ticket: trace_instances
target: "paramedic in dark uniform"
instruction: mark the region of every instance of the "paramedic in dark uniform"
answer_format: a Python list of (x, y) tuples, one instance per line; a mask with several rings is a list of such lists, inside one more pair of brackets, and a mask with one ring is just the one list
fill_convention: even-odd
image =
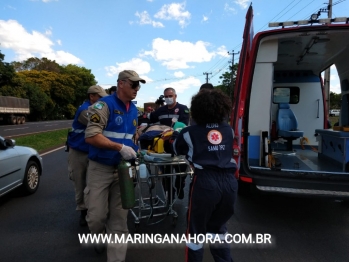
[(166, 105), (159, 108), (150, 114), (150, 119), (151, 123), (159, 123), (163, 125), (172, 126), (173, 122), (172, 121), (173, 118), (176, 118), (178, 122), (182, 122), (187, 125), (188, 125), (189, 119), (189, 111), (188, 107), (177, 102), (176, 103), (177, 96), (176, 92), (174, 88), (169, 87), (164, 90), (164, 96)]
[[(86, 219), (90, 230), (92, 234), (96, 234), (105, 233), (113, 235), (117, 234), (121, 238), (123, 234), (126, 240), (128, 234), (127, 219), (128, 210), (122, 209), (118, 172), (117, 168), (122, 158), (126, 160), (136, 158), (137, 146), (133, 143), (132, 139), (136, 131), (138, 110), (131, 100), (135, 99), (140, 88), (140, 82), (145, 83), (144, 79), (140, 78), (138, 74), (132, 70), (125, 70), (119, 73), (117, 84), (117, 91), (112, 95), (107, 96), (101, 99), (96, 103), (89, 107), (89, 122), (86, 129), (85, 136), (86, 142), (90, 144), (89, 155), (89, 162), (87, 180), (87, 185), (84, 191), (88, 211)], [(114, 244), (110, 243), (107, 247), (107, 261), (125, 261), (127, 247), (127, 243), (121, 244)], [(95, 246), (95, 251), (100, 254), (103, 250), (104, 246)]]
[[(187, 106), (181, 104), (176, 101), (177, 97), (176, 92), (174, 88), (169, 87), (164, 90), (164, 96), (166, 105), (159, 108), (155, 111), (150, 114), (150, 123), (159, 123), (162, 125), (166, 125), (172, 127), (173, 125), (172, 119), (175, 118), (179, 122), (181, 122), (188, 126), (189, 122), (189, 110)], [(185, 176), (177, 175), (175, 181), (175, 186), (177, 191), (177, 195), (179, 199), (183, 199), (184, 196)], [(185, 172), (188, 166), (184, 165), (181, 165), (179, 169), (181, 172)], [(166, 183), (169, 183), (169, 178), (166, 178)]]
[[(237, 182), (234, 175), (237, 168), (236, 162), (232, 157), (233, 131), (230, 125), (224, 122), (224, 117), (230, 113), (231, 109), (231, 102), (229, 97), (225, 95), (222, 91), (213, 89), (214, 90), (204, 90), (200, 92), (192, 98), (191, 107), (192, 116), (197, 124), (182, 129), (180, 133), (174, 132), (173, 136), (170, 141), (176, 155), (186, 155), (187, 159), (194, 168), (194, 174), (190, 189), (188, 210), (187, 217), (187, 229), (186, 233), (192, 236), (200, 234), (209, 235), (214, 239), (218, 237), (223, 241), (227, 233), (226, 223), (234, 213), (234, 207), (237, 191)], [(187, 243), (186, 252), (186, 261), (191, 262), (203, 261), (203, 245), (195, 241), (191, 241)], [(223, 262), (232, 261), (228, 242), (217, 246), (210, 245), (210, 250), (215, 262)]]
[(88, 153), (89, 145), (85, 141), (85, 131), (88, 121), (87, 108), (101, 98), (107, 96), (107, 94), (103, 88), (97, 85), (95, 85), (88, 88), (87, 95), (87, 100), (77, 109), (72, 126), (72, 130), (68, 134), (68, 138), (67, 140), (69, 148), (68, 159), (68, 167), (69, 177), (74, 183), (75, 192), (76, 210), (81, 211), (79, 225), (82, 226), (87, 226), (86, 218), (87, 210), (84, 201), (84, 194), (83, 192), (86, 186), (86, 175), (88, 163)]

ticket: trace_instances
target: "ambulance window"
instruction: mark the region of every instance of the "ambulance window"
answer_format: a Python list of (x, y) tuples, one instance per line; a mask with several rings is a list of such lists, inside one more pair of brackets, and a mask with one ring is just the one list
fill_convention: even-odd
[(299, 87), (275, 87), (273, 90), (273, 103), (280, 104), (278, 103), (282, 103), (297, 104), (299, 101)]

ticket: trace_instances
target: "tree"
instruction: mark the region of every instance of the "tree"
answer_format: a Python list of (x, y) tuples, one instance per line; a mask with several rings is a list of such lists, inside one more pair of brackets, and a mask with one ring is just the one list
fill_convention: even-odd
[[(232, 66), (229, 66), (229, 71), (224, 72), (219, 78), (221, 79), (221, 84), (215, 87), (219, 89), (220, 89), (226, 94), (233, 99), (234, 90), (236, 79), (238, 65), (237, 63)], [(233, 73), (233, 77), (232, 75)]]
[(333, 93), (335, 92), (330, 92), (330, 108), (328, 109), (341, 109), (341, 94)]
[(81, 105), (84, 100), (86, 99), (87, 95), (87, 91), (89, 87), (96, 84), (97, 82), (94, 75), (92, 74), (90, 69), (86, 69), (85, 67), (81, 67), (74, 65), (70, 64), (61, 68), (61, 72), (62, 74), (66, 74), (71, 76), (74, 77), (75, 85), (75, 101), (73, 104), (76, 108)]
[[(53, 72), (32, 70), (30, 71), (24, 71), (16, 73), (21, 79), (22, 87), (29, 86), (27, 85), (38, 88), (38, 93), (44, 93), (49, 98), (42, 101), (44, 108), (44, 110), (39, 117), (45, 119), (61, 119), (67, 116), (71, 117), (71, 111), (69, 105), (75, 101), (75, 83), (73, 77), (65, 74), (61, 74)], [(27, 97), (30, 99), (32, 97)]]
[(16, 71), (17, 72), (25, 71), (30, 70), (35, 70), (40, 71), (44, 70), (46, 71), (59, 73), (61, 69), (60, 65), (53, 60), (53, 61), (48, 59), (44, 57), (40, 59), (35, 57), (31, 57), (24, 61), (20, 62), (12, 62), (12, 64)]
[(15, 75), (15, 71), (12, 65), (8, 63), (4, 62), (4, 59), (5, 55), (0, 52), (0, 90), (1, 92), (1, 88), (6, 85), (11, 86), (13, 86), (13, 79)]
[(33, 120), (44, 120), (68, 118), (73, 118), (76, 110), (83, 102), (87, 97), (87, 91), (89, 87), (97, 83), (94, 76), (89, 69), (70, 64), (65, 66), (62, 66), (55, 62), (46, 58), (40, 58), (33, 57), (21, 62), (15, 61), (10, 64), (3, 62), (4, 56), (0, 51), (0, 95), (13, 96), (23, 98), (28, 98), (30, 101), (31, 113), (30, 118)]
[(39, 86), (33, 83), (29, 83), (27, 82), (25, 83), (24, 84), (23, 89), (26, 93), (26, 97), (30, 98), (30, 120), (36, 120), (34, 121), (47, 119), (47, 112), (48, 114), (47, 108), (50, 107), (54, 106), (53, 103), (48, 95), (44, 92), (43, 92)]

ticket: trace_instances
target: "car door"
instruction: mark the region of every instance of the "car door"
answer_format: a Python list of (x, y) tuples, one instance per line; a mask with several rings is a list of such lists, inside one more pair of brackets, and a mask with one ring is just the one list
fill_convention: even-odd
[(235, 135), (233, 147), (234, 151), (233, 157), (240, 168), (241, 152), (241, 146), (243, 142), (242, 135), (242, 124), (247, 91), (246, 89), (249, 75), (249, 70), (246, 70), (248, 67), (254, 32), (253, 31), (253, 10), (251, 4), (246, 15), (246, 22), (243, 35), (243, 41), (242, 48), (240, 53), (239, 64), (234, 91), (234, 101), (232, 113), (231, 118), (231, 125), (234, 130), (234, 135)]
[(8, 148), (4, 149), (0, 149), (0, 195), (1, 195), (12, 189), (17, 186), (21, 183), (20, 176), (21, 169), (18, 155), (17, 151), (13, 148)]

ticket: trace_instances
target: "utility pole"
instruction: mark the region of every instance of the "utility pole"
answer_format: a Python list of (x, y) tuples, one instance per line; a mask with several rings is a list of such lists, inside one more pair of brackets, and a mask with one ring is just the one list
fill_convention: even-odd
[[(330, 67), (325, 70), (324, 77), (325, 77), (324, 84), (325, 91), (326, 101), (327, 110), (330, 110)], [(327, 8), (328, 14), (328, 18), (332, 18), (332, 0), (329, 0), (328, 6)]]
[(213, 73), (204, 72), (203, 74), (206, 75), (206, 83), (208, 83), (208, 75)]
[(231, 55), (232, 55), (232, 66), (231, 81), (229, 91), (229, 95), (231, 99), (232, 97), (233, 84), (234, 68), (234, 55), (236, 55), (240, 53), (241, 52), (234, 53), (234, 50), (231, 51), (233, 52), (229, 52), (228, 50), (228, 54)]

